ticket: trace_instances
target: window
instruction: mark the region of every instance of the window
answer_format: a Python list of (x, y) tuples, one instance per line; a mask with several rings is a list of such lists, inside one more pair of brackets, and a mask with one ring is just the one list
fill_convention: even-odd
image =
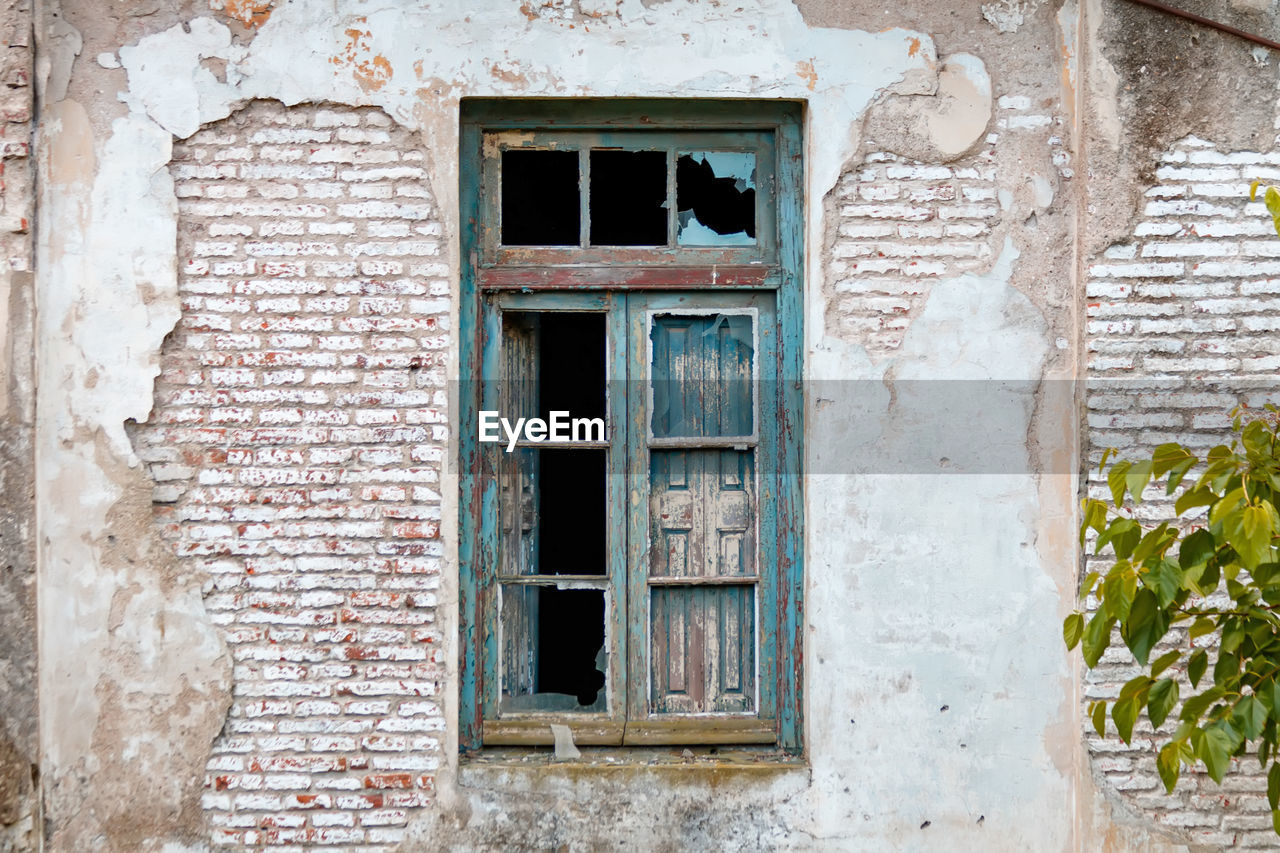
[(567, 725), (578, 745), (763, 744), (799, 751), (801, 569), (800, 436), (801, 432), (800, 145), (799, 105), (784, 102), (580, 101), (464, 101), (462, 135), (463, 276), (460, 391), (462, 747), (553, 743), (551, 724)]

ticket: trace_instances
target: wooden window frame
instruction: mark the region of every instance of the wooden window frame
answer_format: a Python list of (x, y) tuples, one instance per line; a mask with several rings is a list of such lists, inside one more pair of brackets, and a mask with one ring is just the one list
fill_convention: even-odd
[[(462, 104), (460, 191), (462, 243), (459, 413), (460, 541), (460, 749), (465, 752), (487, 746), (551, 744), (550, 723), (567, 724), (579, 745), (766, 744), (790, 753), (802, 752), (801, 691), (803, 566), (801, 462), (802, 406), (802, 105), (785, 101), (467, 99)], [(760, 510), (756, 634), (759, 701), (754, 714), (648, 715), (648, 620), (636, 618), (632, 604), (648, 596), (648, 540), (649, 434), (647, 394), (610, 401), (607, 450), (627, 463), (627, 476), (609, 476), (608, 508), (626, 517), (625, 533), (610, 533), (612, 560), (608, 581), (630, 611), (616, 615), (622, 630), (608, 632), (611, 671), (623, 676), (608, 681), (610, 713), (499, 713), (493, 665), (497, 651), (496, 535), (497, 487), (486, 475), (486, 452), (477, 439), (478, 412), (493, 403), (485, 380), (497, 377), (493, 341), (500, 332), (502, 311), (603, 311), (610, 341), (625, 340), (627, 350), (609, 355), (610, 376), (648, 377), (650, 323), (653, 315), (688, 310), (756, 311), (757, 359), (767, 358), (770, 381), (754, 384), (756, 481)], [(758, 159), (756, 245), (727, 247), (502, 247), (498, 242), (495, 162), (505, 139), (538, 147), (567, 139), (637, 148), (653, 138), (685, 150), (752, 150)]]

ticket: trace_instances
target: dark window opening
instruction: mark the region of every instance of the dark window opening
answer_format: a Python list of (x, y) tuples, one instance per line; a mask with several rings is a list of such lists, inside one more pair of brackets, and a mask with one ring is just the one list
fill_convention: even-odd
[(502, 706), (505, 711), (604, 711), (606, 707), (605, 684), (608, 665), (605, 643), (605, 591), (597, 589), (563, 589), (553, 586), (508, 584), (503, 586), (502, 623), (503, 674)]
[(604, 418), (606, 414), (606, 343), (605, 315), (601, 313), (546, 312), (540, 314), (540, 359), (539, 376), (540, 396), (539, 413), (545, 419), (551, 411), (568, 411), (572, 417)]
[(604, 622), (604, 592), (600, 590), (563, 590), (552, 587), (539, 587), (539, 628), (538, 692), (573, 695), (580, 706), (594, 706), (602, 697), (600, 692), (605, 683)]
[(605, 575), (607, 562), (606, 507), (607, 503), (606, 450), (545, 449), (539, 451), (538, 502), (538, 574)]
[(501, 190), (502, 243), (511, 246), (578, 246), (580, 241), (579, 155), (577, 151), (509, 149), (502, 152)]
[(593, 150), (590, 154), (590, 240), (593, 245), (635, 246), (667, 245), (667, 155), (665, 151), (627, 151)]
[[(694, 222), (713, 233), (701, 238), (686, 239), (682, 233), (680, 243), (685, 244), (716, 244), (726, 242), (714, 239), (715, 235), (726, 236), (744, 234), (748, 240), (754, 240), (756, 233), (755, 215), (756, 201), (753, 173), (718, 175), (715, 167), (709, 158), (717, 156), (713, 153), (704, 155), (683, 154), (678, 158), (676, 172), (678, 214), (682, 229), (690, 227)], [(716, 159), (753, 161), (750, 155), (732, 155), (724, 154)]]

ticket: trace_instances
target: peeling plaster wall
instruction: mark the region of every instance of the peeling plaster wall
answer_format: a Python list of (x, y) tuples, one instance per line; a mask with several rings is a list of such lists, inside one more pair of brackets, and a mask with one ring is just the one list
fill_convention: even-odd
[[(42, 778), (49, 849), (197, 850), (215, 835), (221, 843), (362, 843), (385, 850), (403, 836), (406, 848), (533, 849), (642, 841), (649, 847), (908, 849), (943, 843), (960, 849), (1055, 850), (1150, 842), (1149, 829), (1096, 797), (1080, 734), (1077, 673), (1057, 630), (1075, 590), (1076, 423), (1074, 401), (1028, 384), (987, 412), (960, 398), (943, 407), (925, 384), (1073, 378), (1076, 370), (1081, 245), (1105, 246), (1112, 225), (1081, 230), (1080, 177), (1088, 167), (1092, 201), (1128, 222), (1122, 180), (1142, 171), (1142, 148), (1124, 148), (1129, 89), (1144, 73), (1136, 47), (1096, 3), (919, 4), (887, 10), (879, 3), (594, 0), (459, 4), (133, 0), (105, 14), (86, 0), (47, 1), (41, 10), (37, 440)], [(318, 765), (290, 774), (298, 748), (280, 745), (281, 806), (271, 821), (217, 792), (218, 770), (251, 777), (227, 745), (299, 713), (292, 697), (248, 701), (258, 664), (230, 665), (227, 591), (181, 549), (186, 532), (159, 525), (174, 481), (217, 477), (214, 460), (135, 456), (126, 423), (164, 424), (175, 375), (161, 359), (183, 358), (198, 305), (179, 289), (178, 266), (200, 261), (169, 166), (233, 121), (266, 128), (266, 103), (374, 107), (422, 150), (446, 258), (457, 258), (458, 102), (464, 96), (788, 97), (806, 100), (806, 367), (814, 383), (807, 397), (805, 767), (750, 769), (712, 760), (689, 767), (457, 763), (456, 482), (440, 483), (441, 587), (427, 608), (443, 642), (441, 765), (424, 766), (405, 829), (376, 833), (316, 806)], [(991, 424), (1009, 438), (997, 465), (972, 450), (988, 437), (975, 424)], [(457, 262), (445, 273), (444, 329), (457, 317)], [(947, 232), (950, 202), (976, 204), (966, 231)], [(443, 342), (445, 376), (456, 375), (457, 339)], [(193, 469), (174, 479), (156, 469), (174, 461)], [(389, 749), (391, 760), (429, 749), (408, 744)], [(1253, 109), (1231, 131), (1261, 127)], [(858, 391), (824, 398), (826, 381)], [(217, 534), (243, 546), (244, 530)], [(1093, 117), (1079, 134), (1084, 98)], [(277, 310), (248, 304), (251, 318)]]

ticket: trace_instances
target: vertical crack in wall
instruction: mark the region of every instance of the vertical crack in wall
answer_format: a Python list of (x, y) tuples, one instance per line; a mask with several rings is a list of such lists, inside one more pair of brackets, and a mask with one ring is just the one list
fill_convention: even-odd
[(446, 377), (450, 271), (443, 257), (440, 219), (420, 142), (377, 109), (257, 102), (176, 144), (171, 168), (179, 200), (178, 254), (182, 319), (164, 346), (151, 421), (133, 430), (134, 445), (154, 481), (154, 518), (182, 564), (205, 577), (205, 604), (234, 656), (233, 701), (208, 763), (203, 801), (216, 845), (350, 844), (385, 850), (401, 840), (411, 813), (432, 801), (435, 771), (442, 764), (444, 657), (435, 612), (442, 557), (439, 480), (448, 439)]

